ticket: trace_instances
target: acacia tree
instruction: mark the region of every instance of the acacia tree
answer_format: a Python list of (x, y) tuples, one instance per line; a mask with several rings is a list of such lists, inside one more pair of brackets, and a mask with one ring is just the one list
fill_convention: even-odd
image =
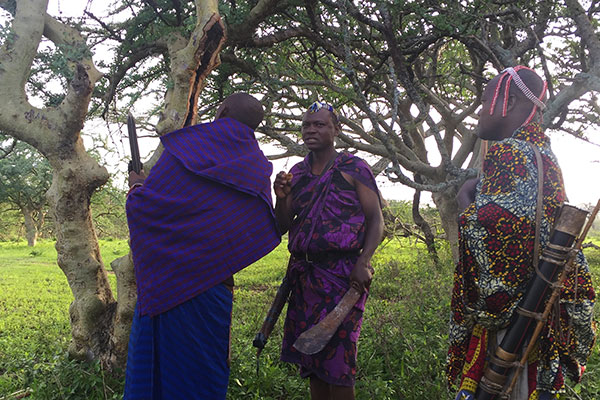
[[(416, 189), (416, 202), (422, 190), (431, 191), (456, 257), (457, 226), (456, 190), (465, 179), (474, 175), (480, 160), (479, 142), (474, 131), (477, 107), (485, 82), (505, 67), (522, 64), (536, 68), (548, 79), (550, 96), (543, 123), (545, 128), (566, 131), (583, 138), (583, 130), (597, 126), (599, 116), (595, 93), (600, 87), (600, 45), (596, 21), (599, 10), (598, 2), (585, 2), (586, 9), (576, 0), (534, 2), (519, 0), (502, 2), (487, 0), (467, 1), (349, 1), (318, 0), (297, 4), (291, 2), (260, 28), (270, 35), (241, 40), (231, 37), (221, 56), (224, 63), (209, 83), (215, 90), (205, 92), (202, 102), (209, 104), (219, 97), (241, 88), (264, 94), (269, 112), (262, 130), (266, 137), (280, 144), (283, 151), (272, 158), (307, 154), (298, 137), (301, 111), (317, 98), (328, 100), (341, 111), (344, 128), (337, 147), (369, 155), (375, 173), (385, 173), (391, 181)], [(222, 13), (235, 21), (245, 8), (239, 2), (230, 2)]]
[[(74, 296), (69, 312), (72, 326), (72, 341), (69, 347), (70, 354), (78, 358), (100, 359), (110, 365), (124, 365), (129, 329), (135, 301), (135, 285), (131, 263), (123, 262), (112, 264), (117, 277), (118, 304), (112, 293), (100, 255), (90, 211), (90, 195), (108, 180), (108, 173), (85, 150), (80, 134), (96, 84), (102, 76), (95, 67), (85, 38), (74, 28), (46, 14), (47, 0), (0, 1), (0, 6), (12, 15), (9, 30), (0, 47), (0, 95), (5, 100), (0, 108), (0, 130), (33, 146), (47, 158), (52, 168), (53, 178), (48, 197), (56, 226), (58, 264), (65, 274)], [(161, 124), (167, 131), (183, 126), (186, 120), (193, 119), (195, 100), (204, 76), (217, 65), (217, 56), (225, 33), (218, 13), (216, 1), (197, 1), (195, 3), (194, 17), (186, 33), (165, 38), (164, 44), (169, 51), (170, 74), (173, 84), (167, 92)], [(42, 108), (36, 107), (28, 101), (28, 79), (34, 68), (34, 59), (39, 58), (38, 48), (43, 38), (49, 39), (68, 62), (64, 68), (71, 73), (65, 76), (63, 92)]]
[[(35, 246), (39, 232), (43, 226), (47, 210), (45, 194), (51, 183), (52, 176), (49, 163), (27, 144), (15, 141), (10, 145), (0, 149), (0, 203), (8, 204), (17, 209), (23, 216), (26, 235), (28, 246)], [(2, 136), (0, 136), (0, 142), (2, 142)]]
[[(45, 156), (52, 167), (53, 181), (47, 195), (56, 226), (58, 264), (67, 277), (75, 298), (69, 310), (73, 328), (73, 340), (69, 351), (74, 355), (84, 357), (88, 354), (99, 354), (105, 346), (107, 315), (114, 313), (114, 301), (102, 263), (89, 211), (89, 195), (108, 179), (108, 173), (86, 153), (79, 133), (82, 128), (90, 97), (95, 83), (101, 76), (92, 63), (85, 41), (78, 32), (46, 14), (47, 0), (24, 0), (19, 2), (1, 1), (0, 6), (12, 14), (10, 29), (0, 48), (0, 95), (4, 100), (0, 114), (0, 130), (33, 146)], [(70, 55), (73, 71), (66, 93), (57, 105), (40, 108), (33, 106), (29, 101), (26, 88), (28, 78), (41, 41), (44, 36)]]
[[(265, 124), (259, 129), (265, 140), (279, 144), (282, 152), (270, 155), (272, 159), (306, 155), (298, 135), (302, 110), (318, 97), (331, 102), (341, 111), (344, 128), (337, 147), (366, 154), (375, 173), (384, 173), (392, 181), (415, 189), (415, 220), (427, 231), (417, 211), (421, 191), (431, 191), (447, 236), (456, 256), (457, 226), (456, 190), (465, 179), (475, 175), (481, 154), (474, 130), (476, 111), (484, 85), (495, 74), (507, 66), (526, 64), (543, 73), (548, 81), (550, 97), (544, 120), (544, 128), (565, 131), (582, 138), (584, 129), (596, 125), (599, 117), (593, 90), (598, 88), (598, 39), (594, 22), (599, 8), (596, 2), (587, 2), (586, 9), (576, 0), (548, 2), (478, 0), (474, 1), (350, 1), (316, 0), (302, 1), (224, 1), (219, 5), (229, 33), (221, 55), (222, 65), (204, 81), (207, 90), (200, 93), (198, 114), (210, 116), (216, 105), (231, 92), (244, 90), (262, 97), (268, 111)], [(165, 52), (156, 38), (166, 29), (179, 30), (189, 14), (186, 3), (163, 0), (126, 3), (147, 5), (139, 12), (138, 30), (132, 29), (115, 62), (115, 77), (105, 95), (105, 115), (120, 113), (112, 104), (115, 92), (133, 102), (141, 97), (158, 96), (169, 87), (168, 62), (155, 63), (140, 71), (141, 62)], [(145, 116), (149, 122), (157, 112), (158, 105)], [(119, 32), (114, 27), (105, 27), (108, 31)], [(157, 125), (159, 134), (166, 132)]]

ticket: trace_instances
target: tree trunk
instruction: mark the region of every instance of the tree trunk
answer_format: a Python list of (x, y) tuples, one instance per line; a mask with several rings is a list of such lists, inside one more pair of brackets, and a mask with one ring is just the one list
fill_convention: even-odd
[(136, 283), (133, 264), (131, 257), (131, 251), (129, 254), (114, 260), (110, 265), (115, 273), (117, 281), (117, 293), (118, 301), (110, 336), (111, 338), (110, 351), (104, 354), (103, 360), (107, 365), (116, 366), (123, 368), (126, 364), (129, 335), (137, 298)]
[(435, 237), (432, 231), (430, 226), (420, 213), (419, 206), (420, 208), (420, 199), (421, 191), (417, 190), (413, 198), (412, 209), (412, 215), (414, 223), (419, 227), (423, 233), (424, 238), (427, 249), (433, 262), (435, 266), (439, 268), (440, 264), (438, 255), (435, 243)]
[(85, 151), (81, 139), (78, 139), (68, 157), (61, 159), (50, 155), (49, 160), (53, 167), (53, 182), (47, 194), (55, 224), (56, 244), (59, 266), (65, 274), (73, 294), (74, 298), (69, 310), (72, 330), (72, 340), (69, 346), (69, 354), (78, 359), (96, 359), (108, 350), (112, 320), (116, 305), (100, 254), (99, 247), (91, 216), (90, 199), (94, 190), (107, 182), (109, 176), (105, 168), (101, 167)]
[(44, 225), (45, 222), (46, 212), (43, 208), (38, 211), (38, 216), (35, 222), (36, 229), (39, 237), (42, 235), (42, 229)]
[(34, 220), (33, 215), (34, 211), (26, 207), (22, 207), (21, 211), (24, 217), (24, 222), (25, 230), (28, 246), (33, 247), (36, 245), (38, 233), (37, 226)]
[(80, 135), (84, 122), (94, 86), (101, 75), (95, 68), (91, 59), (91, 52), (81, 51), (80, 59), (72, 59), (73, 76), (63, 100), (58, 106), (40, 109), (30, 105), (25, 92), (25, 85), (43, 35), (58, 46), (86, 50), (86, 43), (78, 31), (46, 15), (47, 0), (20, 0), (15, 2), (0, 0), (0, 6), (15, 14), (11, 29), (13, 40), (4, 42), (0, 50), (0, 98), (11, 99), (3, 103), (0, 112), (0, 129), (34, 146), (49, 160), (53, 170), (53, 182), (47, 194), (55, 225), (57, 241), (58, 264), (66, 276), (74, 297), (69, 310), (72, 328), (72, 340), (69, 346), (69, 354), (80, 359), (95, 359), (110, 351), (111, 342), (110, 335), (116, 305), (100, 255), (99, 248), (91, 217), (90, 206), (91, 194), (108, 180), (108, 172), (88, 155), (84, 148)]
[(455, 198), (457, 193), (455, 188), (452, 187), (441, 192), (436, 192), (432, 194), (432, 198), (440, 214), (441, 222), (451, 249), (454, 262), (457, 263), (459, 254), (458, 249), (458, 207)]

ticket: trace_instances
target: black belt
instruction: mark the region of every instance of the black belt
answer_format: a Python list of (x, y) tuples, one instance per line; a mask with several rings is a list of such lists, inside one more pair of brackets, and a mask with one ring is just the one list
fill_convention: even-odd
[(315, 253), (293, 252), (292, 255), (296, 260), (302, 260), (308, 262), (322, 262), (357, 256), (361, 253), (358, 249), (355, 251), (331, 251)]

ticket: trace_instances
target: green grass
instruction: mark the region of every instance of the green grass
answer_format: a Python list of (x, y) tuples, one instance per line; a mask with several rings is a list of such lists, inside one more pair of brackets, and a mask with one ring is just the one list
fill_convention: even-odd
[[(46, 395), (36, 396), (37, 392), (43, 393), (48, 392), (69, 396), (74, 387), (78, 394), (69, 398), (84, 399), (79, 394), (85, 393), (97, 376), (102, 377), (97, 372), (98, 365), (83, 366), (67, 359), (65, 352), (70, 338), (70, 330), (68, 308), (73, 298), (65, 276), (56, 264), (56, 252), (53, 242), (44, 241), (32, 248), (24, 242), (0, 242), (0, 400), (4, 396), (29, 387), (33, 390), (32, 398), (47, 399)], [(111, 261), (121, 255), (127, 254), (127, 241), (100, 241), (103, 260)], [(116, 283), (114, 275), (108, 274), (114, 291)], [(98, 393), (105, 391), (100, 381), (96, 388)], [(77, 389), (77, 384), (87, 386), (84, 391)]]
[[(449, 399), (453, 396), (445, 388), (444, 367), (447, 342), (447, 326), (453, 267), (446, 250), (442, 250), (443, 268), (436, 270), (422, 247), (406, 240), (401, 243), (394, 241), (382, 246), (373, 261), (376, 272), (367, 306), (359, 347), (356, 391), (358, 399)], [(32, 250), (25, 243), (0, 242), (0, 399), (12, 399), (11, 394), (26, 389), (31, 393), (28, 399), (120, 399), (123, 379), (105, 374), (97, 363), (83, 364), (68, 360), (65, 353), (70, 336), (68, 309), (72, 296), (65, 277), (56, 264), (56, 252), (52, 242), (42, 242)], [(259, 374), (256, 373), (256, 352), (251, 343), (263, 320), (285, 271), (287, 260), (287, 252), (283, 244), (271, 254), (236, 275), (232, 335), (232, 365), (228, 399), (308, 399), (308, 382), (299, 378), (296, 367), (279, 361), (279, 348), (281, 344), (283, 316), (278, 323), (261, 357)], [(588, 370), (581, 385), (569, 384), (584, 399), (600, 398), (600, 358), (597, 345), (588, 365)], [(127, 242), (122, 240), (101, 241), (102, 258), (106, 264), (127, 252)], [(596, 282), (600, 282), (600, 251), (589, 248), (586, 252)], [(577, 399), (567, 395), (560, 399)], [(115, 276), (109, 275), (113, 285)], [(600, 317), (598, 306), (595, 317)]]
[[(395, 241), (381, 248), (373, 260), (376, 272), (367, 305), (359, 346), (356, 390), (358, 399), (396, 399), (413, 398), (442, 399), (449, 397), (443, 376), (447, 336), (447, 326), (451, 273), (435, 269), (422, 248), (413, 246), (407, 241), (402, 247)], [(256, 375), (255, 350), (250, 343), (260, 327), (285, 271), (288, 256), (281, 247), (276, 252), (236, 275), (236, 285), (232, 339), (233, 358), (229, 394), (229, 399), (307, 399), (308, 382), (299, 378), (295, 367), (278, 361), (282, 335), (282, 316), (261, 356), (260, 373)]]
[[(37, 265), (54, 266), (56, 265), (57, 254), (54, 241), (40, 241), (34, 247), (30, 247), (22, 240), (17, 242), (0, 242), (0, 267), (14, 266), (18, 265), (25, 266), (33, 266)], [(105, 265), (110, 269), (110, 263), (117, 258), (127, 254), (129, 249), (127, 240), (122, 240), (103, 239), (99, 240), (101, 256)]]

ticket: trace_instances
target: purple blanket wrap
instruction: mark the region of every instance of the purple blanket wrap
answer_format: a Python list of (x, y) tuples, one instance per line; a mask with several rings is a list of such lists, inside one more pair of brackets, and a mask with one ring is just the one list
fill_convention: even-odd
[(214, 122), (187, 127), (161, 137), (165, 150), (142, 186), (133, 190), (128, 197), (126, 206), (138, 292), (138, 301), (141, 315), (158, 315), (214, 286), (265, 255), (278, 245), (280, 238), (273, 213), (270, 186), (271, 164), (259, 148), (253, 130), (233, 119), (225, 118)]
[(350, 287), (349, 277), (364, 243), (365, 235), (365, 217), (355, 189), (340, 173), (346, 173), (378, 194), (374, 176), (367, 164), (359, 158), (347, 153), (340, 153), (330, 169), (319, 177), (311, 173), (310, 156), (292, 168), (292, 205), (295, 216), (290, 231), (289, 249), (292, 255), (300, 253), (335, 254), (320, 261), (307, 262), (293, 257), (290, 266), (290, 278), (292, 289), (285, 323), (281, 357), (283, 361), (300, 364), (302, 377), (314, 375), (327, 383), (342, 386), (354, 386), (356, 371), (357, 343), (362, 323), (362, 317), (367, 296), (363, 295), (349, 313), (330, 341), (322, 351), (312, 356), (303, 355), (292, 346), (298, 336), (324, 318), (335, 306)]

